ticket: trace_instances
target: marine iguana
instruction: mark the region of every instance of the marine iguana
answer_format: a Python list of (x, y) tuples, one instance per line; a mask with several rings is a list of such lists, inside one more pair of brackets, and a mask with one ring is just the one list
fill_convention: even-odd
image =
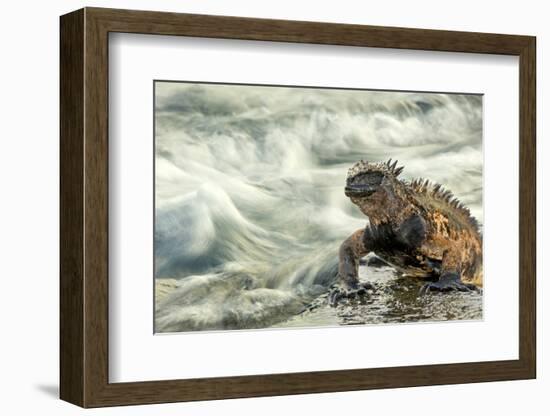
[(405, 168), (390, 160), (386, 162), (371, 163), (360, 160), (349, 169), (346, 181), (345, 194), (368, 217), (369, 222), (364, 229), (358, 230), (343, 242), (339, 250), (338, 284), (329, 294), (329, 301), (333, 306), (342, 298), (366, 294), (368, 289), (374, 288), (368, 283), (361, 283), (358, 279), (358, 265), (361, 258), (372, 252), (405, 275), (430, 280), (421, 289), (421, 294), (433, 291), (466, 291), (475, 290), (482, 285), (482, 239), (477, 221), (466, 206), (440, 185), (425, 179), (406, 181), (397, 178)]

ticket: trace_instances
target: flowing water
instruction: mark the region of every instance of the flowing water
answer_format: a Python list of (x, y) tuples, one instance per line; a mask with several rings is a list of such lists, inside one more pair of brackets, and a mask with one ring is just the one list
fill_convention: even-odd
[(391, 268), (361, 266), (361, 277), (375, 283), (377, 291), (364, 301), (331, 308), (326, 305), (326, 294), (336, 280), (338, 246), (354, 231), (365, 226), (368, 220), (346, 198), (343, 191), (347, 169), (358, 159), (374, 161), (396, 159), (405, 165), (404, 180), (422, 176), (442, 183), (468, 205), (478, 220), (482, 222), (481, 96), (215, 85), (157, 82), (156, 86), (155, 129), (156, 168), (155, 183), (155, 259), (156, 297), (155, 326), (157, 332), (259, 328), (275, 326), (300, 326), (466, 319), (480, 319), (482, 298), (479, 293), (417, 296), (418, 282), (400, 278)]

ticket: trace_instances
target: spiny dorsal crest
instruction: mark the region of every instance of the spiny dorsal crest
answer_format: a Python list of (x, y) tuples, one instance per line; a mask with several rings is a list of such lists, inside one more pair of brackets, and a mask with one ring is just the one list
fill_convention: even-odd
[(476, 227), (478, 227), (478, 222), (471, 214), (470, 210), (449, 190), (444, 188), (441, 184), (431, 182), (427, 179), (419, 178), (410, 182), (410, 186), (415, 193), (422, 193), (447, 204), (458, 212), (462, 213), (466, 217), (467, 217), (470, 223)]
[(427, 194), (435, 198), (442, 200), (450, 204), (456, 199), (450, 190), (446, 189), (440, 184), (431, 182), (429, 179), (417, 178), (412, 181), (410, 185), (414, 192)]
[(395, 160), (392, 164), (392, 159), (390, 159), (386, 162), (378, 162), (370, 163), (366, 161), (362, 160), (356, 163), (348, 170), (347, 179), (348, 180), (360, 174), (371, 172), (380, 172), (391, 176), (396, 177), (402, 172), (404, 168), (403, 166), (397, 167), (398, 160)]

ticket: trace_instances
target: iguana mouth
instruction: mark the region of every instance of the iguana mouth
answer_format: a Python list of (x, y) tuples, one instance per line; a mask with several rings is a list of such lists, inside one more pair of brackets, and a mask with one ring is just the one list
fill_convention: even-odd
[(357, 184), (353, 185), (349, 185), (345, 187), (345, 195), (348, 197), (368, 197), (375, 193), (378, 188), (378, 185), (362, 184)]

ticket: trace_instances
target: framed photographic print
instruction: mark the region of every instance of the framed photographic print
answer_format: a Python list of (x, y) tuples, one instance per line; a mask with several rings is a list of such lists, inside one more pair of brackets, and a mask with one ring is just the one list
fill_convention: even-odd
[(536, 373), (535, 276), (535, 37), (91, 8), (61, 16), (61, 399), (86, 407), (341, 391), (535, 378)]

